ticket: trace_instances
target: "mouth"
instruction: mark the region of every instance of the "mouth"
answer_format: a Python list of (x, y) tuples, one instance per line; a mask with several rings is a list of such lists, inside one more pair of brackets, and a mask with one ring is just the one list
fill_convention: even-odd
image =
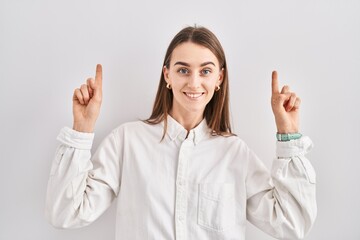
[(194, 99), (194, 100), (199, 98), (204, 95), (204, 92), (192, 93), (188, 92), (184, 92), (184, 93), (188, 98), (193, 99)]

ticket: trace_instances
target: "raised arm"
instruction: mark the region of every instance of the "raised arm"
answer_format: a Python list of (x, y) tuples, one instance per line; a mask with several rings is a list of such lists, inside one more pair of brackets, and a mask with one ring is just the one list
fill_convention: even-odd
[[(312, 142), (309, 137), (304, 136), (298, 139), (287, 141), (277, 141), (276, 157), (273, 161), (270, 175), (263, 164), (253, 152), (249, 153), (249, 161), (247, 179), (247, 219), (262, 230), (279, 239), (300, 239), (304, 238), (311, 228), (316, 217), (317, 211), (315, 187), (316, 179), (315, 172), (310, 162), (305, 156), (313, 146)], [(272, 74), (272, 98), (271, 102), (278, 133), (284, 134), (289, 133), (297, 133), (299, 129), (298, 125), (300, 100), (295, 93), (289, 91), (289, 86), (284, 86), (280, 92), (279, 90), (276, 70)]]
[(95, 124), (100, 112), (100, 110), (102, 99), (102, 67), (99, 63), (96, 67), (96, 73), (95, 78), (88, 78), (86, 84), (82, 84), (80, 88), (75, 89), (73, 96), (73, 114), (74, 120), (73, 129), (80, 132), (86, 132), (90, 133), (94, 131)]
[(121, 148), (119, 145), (117, 132), (111, 132), (102, 142), (93, 156), (91, 156), (91, 150), (94, 136), (93, 132), (96, 120), (99, 114), (102, 97), (102, 66), (98, 64), (95, 79), (89, 78), (86, 83), (74, 91), (73, 104), (74, 123), (73, 128), (65, 127), (61, 130), (57, 138), (61, 144), (58, 147), (52, 165), (49, 178), (46, 199), (46, 206), (45, 213), (48, 220), (53, 226), (60, 228), (75, 228), (84, 226), (89, 224), (99, 217), (109, 206), (119, 191), (121, 170)]
[(289, 86), (283, 86), (281, 91), (279, 91), (277, 71), (272, 71), (272, 89), (271, 104), (272, 108), (275, 118), (278, 133), (297, 133), (299, 130), (299, 110), (301, 101), (299, 97), (297, 96), (295, 92), (291, 92)]

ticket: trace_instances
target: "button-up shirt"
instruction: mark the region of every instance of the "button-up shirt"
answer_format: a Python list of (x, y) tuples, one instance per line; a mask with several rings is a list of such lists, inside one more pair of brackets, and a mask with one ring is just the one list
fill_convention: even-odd
[(273, 237), (286, 239), (301, 238), (310, 230), (316, 216), (315, 183), (315, 171), (305, 155), (312, 147), (312, 143), (308, 136), (286, 142), (277, 142), (277, 155), (273, 161), (272, 168), (269, 172), (264, 165), (242, 140), (236, 136), (215, 136), (208, 127), (205, 119), (196, 127), (188, 132), (184, 127), (168, 115), (167, 124), (167, 133), (162, 141), (164, 122), (152, 125), (139, 121), (122, 124), (111, 132), (102, 142), (92, 157), (91, 150), (94, 134), (78, 132), (66, 127), (61, 130), (57, 138), (61, 143), (57, 149), (50, 173), (47, 192), (46, 207), (46, 215), (51, 224), (60, 228), (75, 228), (87, 225), (94, 221), (109, 207), (113, 200), (117, 200), (116, 225), (116, 239), (154, 239), (158, 240), (227, 239), (245, 239), (246, 219)]

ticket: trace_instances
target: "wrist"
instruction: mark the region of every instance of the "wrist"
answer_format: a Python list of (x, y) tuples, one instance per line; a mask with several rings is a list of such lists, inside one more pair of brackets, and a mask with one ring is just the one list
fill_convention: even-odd
[(295, 133), (299, 132), (299, 126), (298, 121), (286, 121), (282, 119), (276, 118), (275, 119), (276, 124), (277, 132), (283, 134), (291, 133)]
[(89, 125), (85, 124), (79, 124), (74, 122), (73, 126), (73, 130), (80, 132), (89, 133), (93, 133), (94, 131), (94, 125), (90, 124)]
[(279, 128), (278, 126), (277, 131), (277, 133), (282, 134), (289, 134), (298, 133), (299, 131), (299, 129), (297, 128), (287, 127)]

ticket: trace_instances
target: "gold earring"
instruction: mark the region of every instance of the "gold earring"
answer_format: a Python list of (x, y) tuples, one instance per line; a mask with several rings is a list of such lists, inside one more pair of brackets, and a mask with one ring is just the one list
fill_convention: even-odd
[(168, 89), (171, 89), (171, 86), (168, 82), (166, 86)]
[(215, 91), (219, 91), (220, 90), (220, 86), (219, 85), (217, 86), (216, 87)]

